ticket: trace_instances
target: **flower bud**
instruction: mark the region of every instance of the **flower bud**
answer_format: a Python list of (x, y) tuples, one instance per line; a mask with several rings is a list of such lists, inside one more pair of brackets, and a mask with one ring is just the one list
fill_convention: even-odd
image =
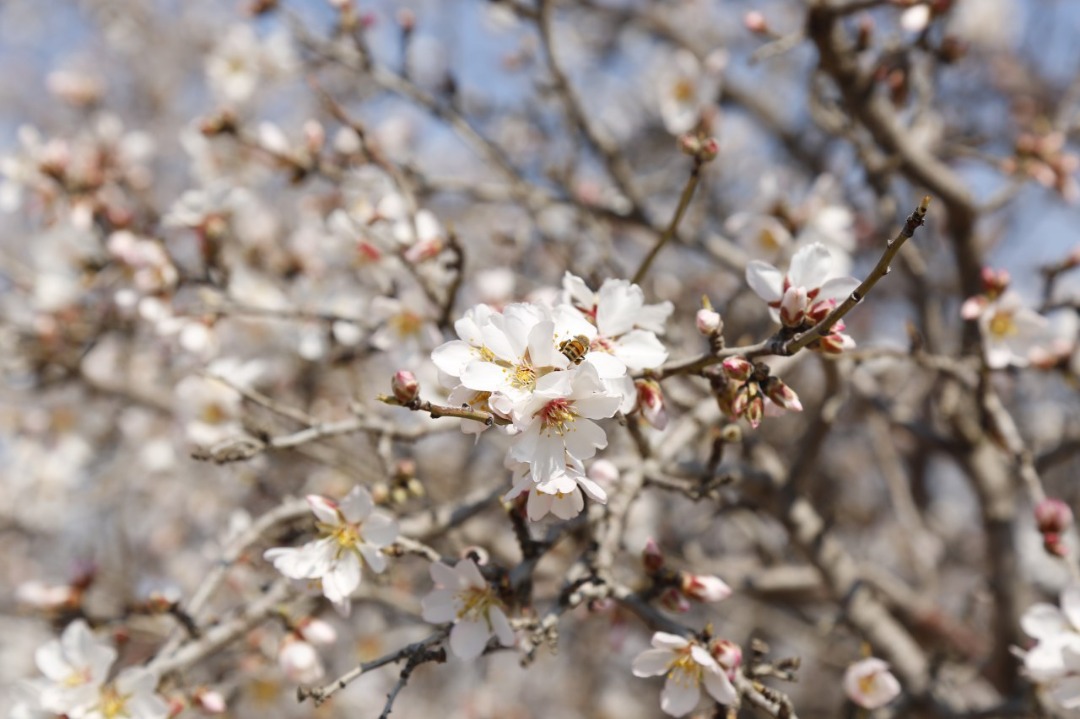
[(680, 151), (684, 154), (695, 158), (701, 150), (701, 142), (695, 134), (689, 133), (685, 133), (680, 135), (677, 141)]
[(714, 310), (710, 309), (701, 309), (697, 311), (696, 320), (696, 327), (701, 334), (707, 336), (713, 336), (720, 333), (723, 327), (723, 322), (720, 314)]
[(1044, 546), (1045, 551), (1053, 556), (1064, 557), (1069, 553), (1060, 534), (1052, 532), (1047, 532), (1043, 534)]
[(715, 137), (709, 137), (699, 142), (699, 150), (696, 156), (701, 162), (705, 163), (713, 161), (719, 155), (720, 149), (720, 145)]
[(663, 591), (659, 599), (661, 606), (670, 611), (680, 613), (684, 613), (690, 610), (691, 605), (685, 596), (679, 591), (673, 588), (668, 588)]
[(665, 563), (665, 559), (661, 549), (653, 538), (649, 538), (642, 553), (642, 558), (645, 570), (649, 574), (655, 574), (662, 570)]
[(195, 690), (193, 694), (193, 702), (195, 707), (199, 709), (202, 713), (212, 715), (221, 714), (226, 711), (227, 705), (224, 697), (220, 692), (200, 687)]
[(702, 602), (718, 602), (724, 600), (732, 594), (732, 588), (718, 577), (711, 575), (697, 575), (682, 571), (680, 575), (680, 587), (682, 592), (690, 598)]
[(620, 473), (617, 467), (610, 460), (604, 459), (599, 459), (594, 461), (587, 471), (588, 478), (600, 484), (610, 486), (619, 480)]
[(764, 14), (759, 11), (749, 11), (744, 15), (743, 22), (745, 28), (749, 31), (756, 34), (767, 34), (769, 31), (768, 24)]
[(303, 639), (312, 644), (333, 644), (337, 639), (337, 633), (333, 626), (323, 620), (311, 617), (302, 620), (298, 625), (296, 631)]
[(799, 286), (792, 286), (785, 291), (781, 300), (780, 313), (782, 324), (787, 327), (799, 327), (805, 319), (809, 300), (806, 288)]
[(752, 428), (756, 429), (760, 424), (764, 415), (764, 398), (760, 393), (756, 393), (749, 402), (744, 414), (745, 417), (750, 424)]
[(1038, 503), (1034, 511), (1037, 524), (1039, 531), (1044, 534), (1052, 533), (1061, 534), (1073, 524), (1073, 512), (1067, 504), (1058, 498), (1047, 498)]
[(325, 129), (319, 121), (314, 119), (308, 119), (303, 126), (303, 132), (305, 145), (309, 153), (313, 154), (318, 154), (322, 149), (325, 143), (326, 137)]
[(659, 383), (653, 380), (640, 380), (636, 382), (639, 406), (643, 416), (648, 423), (658, 430), (662, 430), (666, 427), (668, 418), (662, 392)]
[(746, 357), (737, 356), (728, 358), (721, 363), (726, 374), (731, 378), (742, 381), (746, 381), (750, 379), (754, 369), (753, 365)]
[(292, 681), (304, 684), (316, 682), (324, 676), (324, 669), (318, 654), (312, 645), (304, 641), (288, 636), (281, 647), (278, 654), (279, 666), (284, 674)]
[(988, 296), (992, 298), (999, 296), (1007, 289), (1011, 279), (1008, 271), (1004, 269), (998, 270), (988, 267), (983, 267), (981, 271), (981, 280), (984, 293)]
[(414, 374), (406, 370), (401, 370), (394, 374), (392, 379), (391, 386), (392, 392), (394, 396), (401, 404), (406, 405), (415, 401), (419, 397), (420, 386)]
[(740, 646), (729, 640), (723, 639), (715, 639), (710, 642), (708, 647), (710, 653), (720, 666), (724, 668), (730, 677), (741, 666), (742, 660), (742, 651)]
[(769, 399), (775, 404), (785, 409), (798, 412), (804, 410), (796, 393), (782, 381), (775, 377), (769, 377), (764, 384), (764, 390)]

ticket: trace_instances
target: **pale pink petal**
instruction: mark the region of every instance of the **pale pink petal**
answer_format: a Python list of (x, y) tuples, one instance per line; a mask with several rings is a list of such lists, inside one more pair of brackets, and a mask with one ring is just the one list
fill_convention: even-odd
[(308, 495), (306, 498), (309, 505), (318, 520), (325, 523), (335, 525), (340, 523), (337, 504), (326, 498), (318, 495)]
[(513, 646), (516, 641), (516, 637), (507, 617), (503, 611), (497, 607), (493, 607), (489, 613), (489, 620), (494, 634), (502, 646), (507, 647)]
[(396, 521), (381, 512), (374, 512), (365, 521), (362, 528), (364, 540), (377, 547), (385, 546), (394, 542), (397, 538), (399, 531)]
[(423, 619), (430, 623), (439, 624), (454, 621), (457, 617), (457, 610), (454, 598), (454, 593), (448, 589), (437, 589), (425, 596), (421, 601), (422, 615)]
[(371, 570), (376, 573), (381, 573), (386, 569), (387, 563), (387, 557), (379, 549), (372, 545), (366, 543), (359, 546), (359, 550), (364, 560)]
[(371, 512), (374, 506), (370, 493), (364, 488), (360, 486), (356, 486), (344, 497), (339, 506), (340, 511), (347, 521), (355, 523), (365, 519)]
[(471, 559), (463, 559), (456, 565), (455, 570), (461, 579), (464, 586), (479, 587), (487, 588), (487, 581), (483, 576), (475, 562)]
[(461, 585), (461, 579), (457, 572), (451, 567), (441, 562), (435, 562), (429, 566), (429, 572), (436, 585), (452, 589), (458, 589)]

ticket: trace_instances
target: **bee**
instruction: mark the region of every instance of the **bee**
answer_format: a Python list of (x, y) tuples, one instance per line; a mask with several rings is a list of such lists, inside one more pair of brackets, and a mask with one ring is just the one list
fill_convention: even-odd
[(575, 364), (580, 364), (590, 348), (590, 339), (584, 335), (579, 335), (559, 343), (559, 351), (569, 360)]

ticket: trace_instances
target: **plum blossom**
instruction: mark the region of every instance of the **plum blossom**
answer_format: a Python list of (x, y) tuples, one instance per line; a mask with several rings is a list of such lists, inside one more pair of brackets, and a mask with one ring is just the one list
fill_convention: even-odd
[(320, 580), (322, 593), (345, 615), (350, 609), (350, 596), (360, 584), (362, 564), (366, 564), (373, 572), (382, 573), (387, 566), (386, 557), (379, 550), (395, 541), (398, 531), (396, 521), (384, 514), (375, 510), (371, 495), (364, 487), (356, 486), (339, 504), (319, 495), (308, 495), (307, 500), (315, 516), (320, 538), (299, 548), (275, 548), (267, 550), (264, 555), (284, 576), (299, 580)]
[(901, 688), (897, 678), (888, 671), (888, 664), (881, 659), (870, 657), (854, 663), (847, 668), (843, 680), (843, 685), (848, 698), (857, 705), (866, 709), (877, 709), (889, 703), (900, 694)]
[(116, 650), (110, 643), (97, 639), (82, 619), (70, 623), (59, 639), (40, 647), (35, 655), (36, 663), (47, 680), (32, 682), (39, 709), (75, 719), (163, 719), (169, 715), (169, 704), (156, 694), (157, 676), (145, 669), (132, 667), (122, 670), (112, 682), (105, 681), (117, 656)]
[(722, 665), (707, 648), (694, 640), (664, 632), (656, 632), (652, 638), (652, 648), (642, 652), (633, 662), (633, 674), (638, 677), (666, 676), (665, 686), (661, 695), (661, 709), (668, 715), (678, 717), (686, 714), (693, 710), (699, 702), (701, 684), (711, 697), (722, 704), (733, 705), (738, 702), (738, 694), (728, 673), (735, 668)]
[(1024, 668), (1027, 675), (1035, 682), (1044, 686), (1047, 698), (1064, 709), (1080, 709), (1080, 584), (1072, 583), (1061, 592), (1060, 607), (1045, 603), (1038, 603), (1029, 608), (1021, 618), (1021, 628), (1038, 643), (1024, 655)]
[(838, 300), (845, 297), (858, 287), (860, 281), (851, 277), (832, 277), (832, 256), (828, 248), (822, 243), (813, 243), (798, 250), (792, 258), (787, 274), (765, 262), (757, 260), (749, 262), (746, 272), (746, 279), (751, 288), (768, 303), (773, 319), (790, 328), (799, 328), (807, 322), (816, 323), (825, 317)]
[(531, 521), (538, 521), (550, 513), (563, 520), (570, 519), (578, 515), (584, 507), (585, 496), (603, 505), (607, 500), (607, 493), (598, 483), (585, 474), (583, 462), (568, 455), (564, 471), (558, 471), (547, 482), (536, 482), (530, 471), (530, 464), (523, 462), (511, 463), (514, 473), (513, 488), (503, 497), (504, 501), (511, 501), (527, 491), (526, 508), (527, 515)]
[(720, 84), (720, 79), (726, 60), (725, 53), (715, 52), (707, 58), (704, 64), (688, 50), (678, 50), (659, 72), (659, 110), (666, 129), (675, 136), (692, 130), (699, 124), (703, 110), (715, 104)]
[(502, 646), (509, 647), (514, 644), (515, 638), (504, 609), (504, 605), (472, 559), (462, 559), (453, 568), (438, 561), (430, 566), (430, 574), (436, 586), (422, 601), (423, 618), (430, 623), (454, 622), (450, 635), (450, 649), (460, 659), (471, 660), (482, 654), (491, 636), (495, 636)]
[(592, 458), (597, 450), (607, 445), (607, 438), (603, 429), (592, 420), (612, 417), (620, 405), (620, 398), (608, 394), (593, 366), (586, 364), (573, 371), (548, 374), (538, 380), (533, 394), (520, 410), (515, 412), (515, 421), (521, 430), (509, 452), (509, 458), (529, 463), (534, 479), (541, 484), (548, 482), (565, 471), (567, 452), (571, 457), (581, 460)]
[(962, 311), (964, 318), (977, 320), (983, 340), (987, 367), (998, 369), (1010, 366), (1027, 366), (1031, 352), (1046, 335), (1048, 323), (1046, 318), (1026, 306), (1020, 296), (1015, 291), (1006, 291), (998, 297), (984, 304), (966, 302)]

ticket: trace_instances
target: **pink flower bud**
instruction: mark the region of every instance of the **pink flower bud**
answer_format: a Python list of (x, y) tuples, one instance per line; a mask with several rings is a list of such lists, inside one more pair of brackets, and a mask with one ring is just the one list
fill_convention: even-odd
[(669, 588), (663, 591), (659, 599), (660, 604), (667, 610), (679, 613), (684, 613), (690, 610), (691, 604), (681, 592), (673, 588)]
[(444, 248), (444, 243), (441, 237), (435, 237), (418, 241), (409, 247), (404, 254), (404, 258), (409, 262), (413, 264), (418, 264), (426, 260), (436, 257)]
[(420, 387), (418, 382), (414, 374), (406, 370), (401, 370), (393, 375), (391, 386), (394, 397), (403, 405), (410, 404), (418, 398)]
[(983, 267), (981, 271), (981, 280), (984, 293), (992, 298), (999, 296), (1007, 289), (1011, 279), (1008, 271), (1003, 269), (999, 270), (995, 270), (989, 267)]
[(718, 577), (711, 575), (699, 575), (683, 572), (681, 576), (681, 591), (690, 598), (702, 602), (718, 602), (724, 600), (732, 594), (732, 588)]
[(658, 430), (662, 430), (666, 427), (668, 419), (662, 392), (659, 384), (653, 380), (640, 380), (636, 382), (639, 406), (646, 421)]
[(769, 30), (766, 18), (763, 13), (756, 11), (749, 11), (744, 15), (743, 22), (745, 28), (752, 33), (761, 34), (766, 34)]
[(1069, 506), (1061, 500), (1056, 498), (1045, 498), (1034, 508), (1035, 517), (1039, 531), (1044, 534), (1051, 533), (1062, 533), (1073, 524), (1073, 513)]
[(897, 679), (889, 672), (887, 663), (880, 659), (871, 657), (859, 661), (849, 666), (844, 676), (843, 685), (850, 700), (859, 706), (868, 709), (877, 709), (887, 704), (900, 694), (901, 688)]
[(699, 309), (696, 315), (696, 327), (701, 334), (707, 336), (713, 336), (720, 333), (723, 326), (723, 322), (720, 314), (714, 310), (710, 309)]
[(753, 372), (753, 364), (747, 359), (743, 357), (737, 356), (726, 359), (722, 362), (722, 366), (726, 374), (731, 378), (742, 381), (748, 381)]
[(769, 399), (775, 404), (785, 409), (798, 412), (804, 410), (796, 393), (782, 381), (774, 377), (770, 377), (765, 384), (765, 392)]
[(1052, 532), (1047, 532), (1043, 534), (1044, 546), (1045, 551), (1053, 556), (1064, 557), (1068, 554), (1067, 548), (1064, 543), (1060, 534)]
[(664, 567), (665, 561), (664, 555), (658, 545), (653, 538), (649, 538), (642, 553), (642, 558), (645, 570), (650, 574), (654, 574), (660, 571)]
[(303, 124), (303, 132), (306, 149), (312, 154), (316, 154), (321, 151), (325, 143), (326, 137), (325, 130), (322, 124), (318, 120), (310, 119)]
[(740, 646), (729, 640), (723, 639), (714, 639), (709, 644), (709, 652), (721, 667), (725, 669), (729, 676), (733, 676), (741, 665), (742, 659), (742, 651)]
[(226, 711), (227, 705), (223, 695), (217, 691), (204, 688), (198, 688), (194, 691), (193, 698), (194, 706), (198, 708), (202, 713), (212, 715), (221, 714)]
[(700, 148), (697, 156), (701, 162), (711, 162), (719, 155), (720, 149), (720, 145), (716, 138), (712, 137), (708, 137), (700, 142)]

